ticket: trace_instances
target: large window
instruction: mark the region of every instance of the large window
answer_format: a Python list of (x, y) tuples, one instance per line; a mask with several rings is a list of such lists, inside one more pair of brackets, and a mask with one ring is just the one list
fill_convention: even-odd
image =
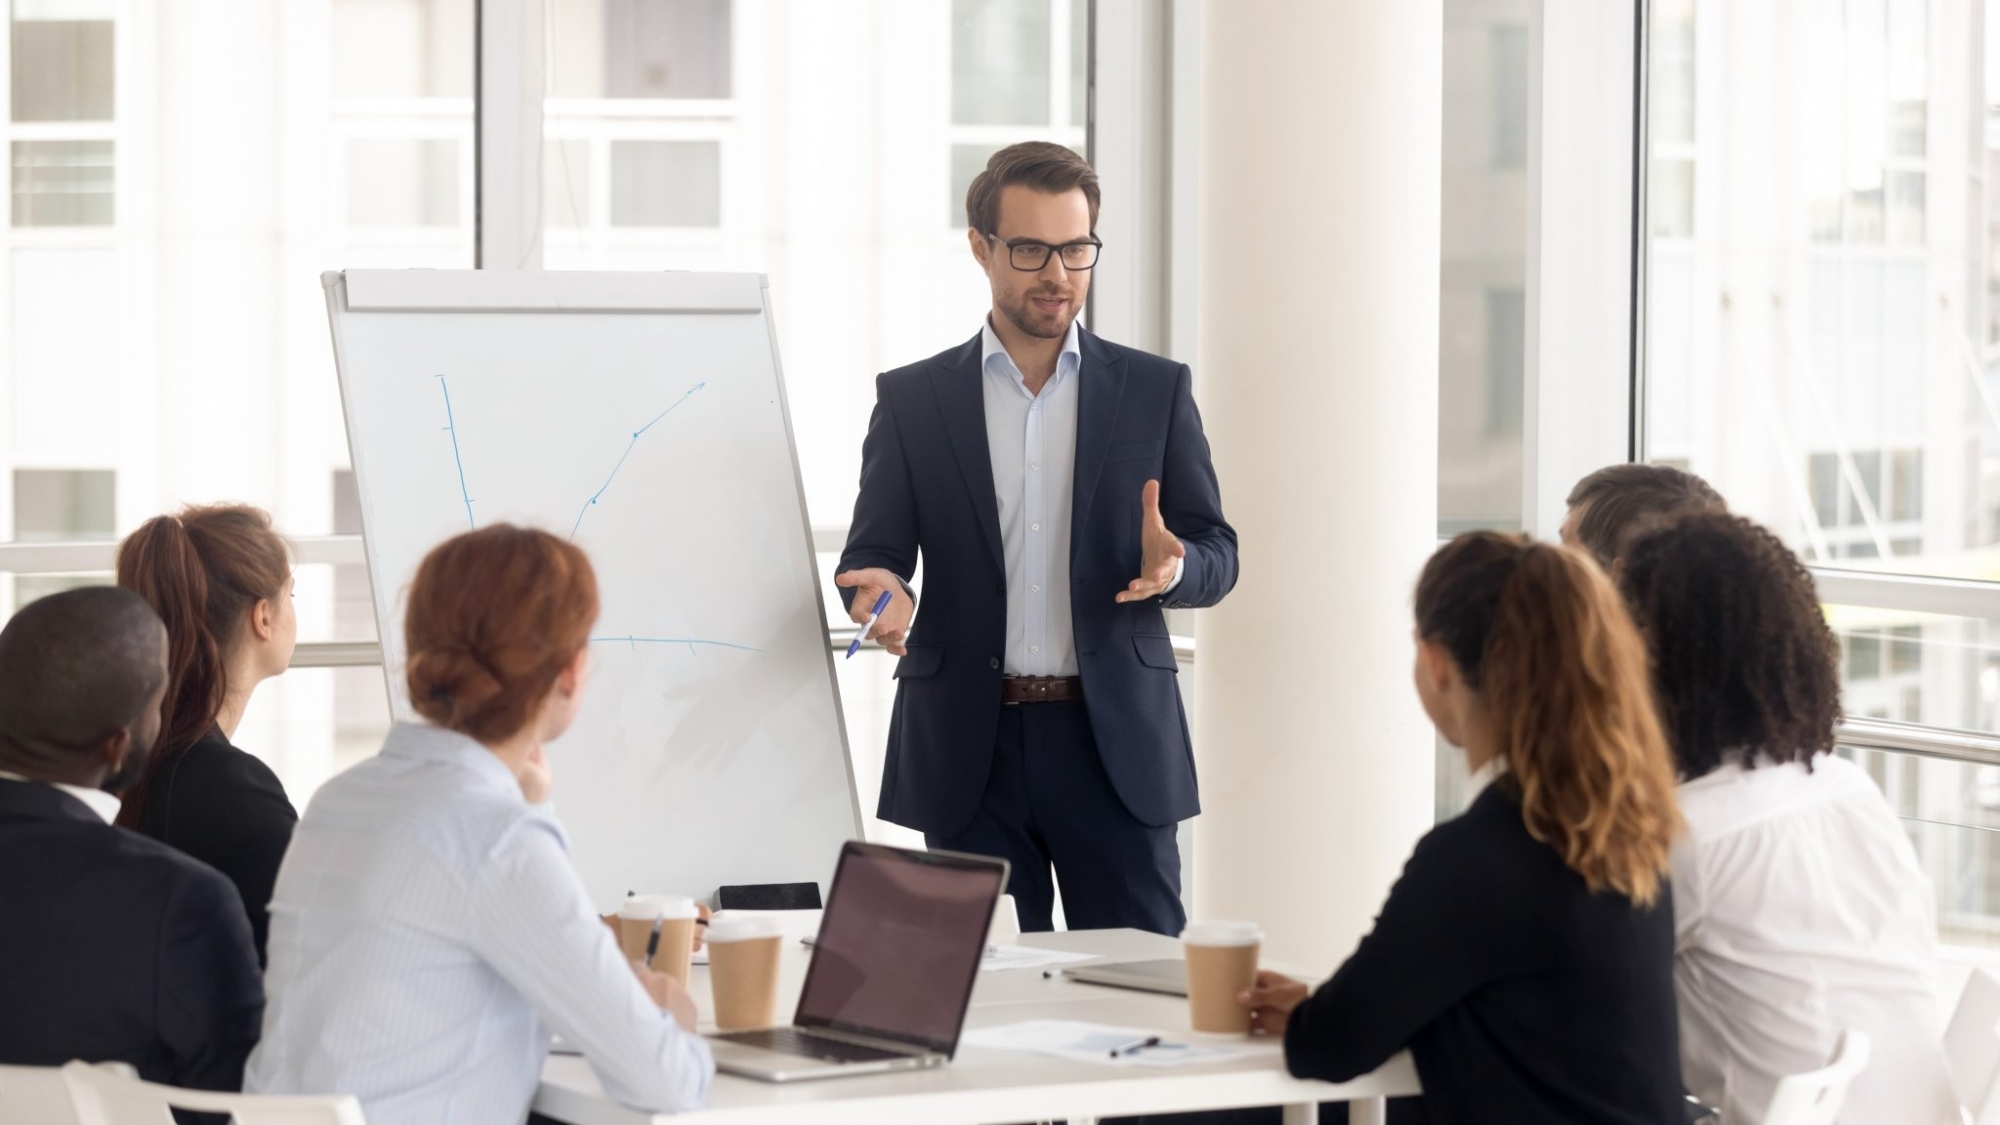
[[(1720, 488), (1735, 509), (1774, 528), (1826, 575), (1860, 571), (1826, 613), (1843, 645), (1844, 704), (1849, 716), (1958, 728), (2000, 730), (2000, 622), (1901, 609), (1901, 575), (2000, 581), (2000, 338), (1992, 310), (1996, 244), (1989, 195), (2000, 139), (1983, 5), (1901, 0), (1816, 0), (1786, 5), (1744, 5), (1714, 0), (1657, 0), (1651, 5), (1647, 220), (1648, 259), (1643, 411), (1646, 456), (1692, 469)], [(2000, 941), (2000, 770), (1887, 753), (1858, 754), (1904, 817), (1936, 884), (1947, 935), (1954, 941)]]
[[(283, 531), (308, 538), (335, 531), (335, 480), (348, 460), (317, 274), (345, 266), (469, 267), (472, 263), (472, 0), (328, 0), (225, 6), (128, 0), (11, 0), (0, 23), (9, 70), (3, 112), (11, 203), (0, 236), (0, 343), (5, 365), (0, 458), (12, 487), (0, 490), (0, 525), (18, 544), (111, 540), (184, 503), (243, 500), (271, 510)], [(344, 760), (331, 741), (336, 723), (380, 740), (380, 702), (336, 693), (336, 678), (370, 676), (379, 701), (380, 671), (288, 675), (257, 693), (244, 743), (267, 759), (300, 800)], [(332, 567), (301, 566), (297, 586), (302, 640), (369, 639), (337, 615)], [(78, 582), (109, 580), (95, 567), (91, 573), (18, 576), (0, 587), (14, 605)]]
[(1520, 528), (1523, 504), (1523, 420), (1526, 352), (1528, 67), (1530, 5), (1527, 0), (1446, 0), (1445, 9), (1439, 381), (1439, 529), (1442, 536), (1477, 527)]
[(977, 332), (988, 299), (984, 279), (969, 261), (963, 205), (964, 189), (993, 150), (1021, 139), (1050, 139), (1085, 150), (1089, 0), (949, 0), (912, 6), (789, 0), (744, 5), (726, 0), (549, 0), (543, 162), (544, 263), (549, 268), (749, 270), (768, 274), (809, 507), (815, 524), (843, 527), (850, 516), (876, 374), (956, 345)]

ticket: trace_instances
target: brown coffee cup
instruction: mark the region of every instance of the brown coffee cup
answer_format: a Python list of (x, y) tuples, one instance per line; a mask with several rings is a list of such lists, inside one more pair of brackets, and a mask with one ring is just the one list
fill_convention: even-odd
[(660, 940), (649, 965), (654, 971), (675, 977), (684, 986), (687, 982), (699, 912), (693, 899), (682, 896), (633, 896), (627, 900), (619, 915), (620, 946), (627, 960), (645, 962), (655, 922), (660, 922)]
[(1256, 924), (1247, 922), (1206, 922), (1189, 926), (1182, 935), (1187, 967), (1191, 1024), (1195, 1032), (1219, 1035), (1246, 1035), (1250, 1029), (1250, 1012), (1236, 1001), (1237, 993), (1254, 986), (1263, 936)]
[(758, 1029), (774, 1026), (777, 1021), (777, 996), (782, 948), (782, 931), (774, 919), (755, 917), (730, 918), (726, 913), (712, 921), (706, 937), (716, 1027), (723, 1031)]

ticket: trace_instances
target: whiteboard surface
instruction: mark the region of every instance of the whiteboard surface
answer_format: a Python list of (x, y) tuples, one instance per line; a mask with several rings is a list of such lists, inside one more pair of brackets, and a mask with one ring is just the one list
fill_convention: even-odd
[[(592, 636), (592, 674), (576, 725), (550, 748), (556, 812), (569, 833), (572, 857), (599, 907), (613, 906), (627, 891), (705, 894), (724, 884), (829, 880), (841, 841), (860, 836), (860, 822), (768, 308), (739, 312), (747, 275), (680, 275), (664, 290), (655, 275), (357, 271), (325, 278), (392, 709), (399, 720), (414, 718), (406, 699), (402, 618), (408, 586), (424, 553), (453, 534), (503, 521), (540, 527), (583, 546), (596, 566), (602, 609)], [(364, 311), (348, 306), (350, 288), (378, 295)], [(395, 292), (413, 292), (413, 310), (381, 303)], [(666, 293), (678, 307), (644, 308)]]

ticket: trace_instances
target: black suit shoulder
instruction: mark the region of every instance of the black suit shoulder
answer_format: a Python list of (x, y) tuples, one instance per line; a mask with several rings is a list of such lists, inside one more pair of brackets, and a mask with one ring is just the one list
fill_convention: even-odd
[(0, 975), (0, 1063), (59, 1065), (71, 1058), (128, 1061), (148, 1080), (213, 1089), (235, 1088), (262, 1014), (262, 994), (248, 926), (236, 888), (222, 874), (178, 850), (100, 820), (72, 796), (39, 783), (0, 781), (0, 856), (0, 902), (36, 924), (0, 927), (0, 963), (28, 970)]
[[(1123, 362), (1128, 377), (1162, 381), (1171, 384), (1179, 380), (1187, 367), (1182, 363), (1132, 347), (1112, 342), (1083, 330), (1080, 334), (1080, 347), (1088, 357), (1094, 352), (1101, 362)], [(880, 374), (877, 383), (885, 391), (899, 393), (925, 382), (935, 373), (951, 369), (978, 357), (982, 338), (976, 335), (970, 340), (930, 356)]]
[(1125, 363), (1128, 377), (1137, 376), (1141, 378), (1177, 381), (1187, 367), (1183, 363), (1133, 347), (1116, 343), (1086, 332), (1083, 336), (1086, 353), (1093, 344), (1101, 350), (1108, 361), (1121, 361)]
[(926, 381), (933, 373), (950, 369), (969, 358), (976, 360), (980, 345), (980, 336), (975, 335), (972, 339), (927, 357), (882, 373), (878, 377), (878, 387), (886, 391), (902, 391)]

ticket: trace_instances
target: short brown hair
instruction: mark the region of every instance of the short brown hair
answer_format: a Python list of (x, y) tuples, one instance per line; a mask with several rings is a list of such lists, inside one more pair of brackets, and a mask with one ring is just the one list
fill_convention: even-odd
[(489, 744), (521, 732), (557, 679), (587, 643), (600, 606), (593, 568), (583, 550), (544, 531), (497, 524), (456, 536), (433, 549), (420, 565), (409, 593), (406, 615), (406, 679), (413, 709), (431, 722)]
[(1497, 532), (1472, 532), (1454, 539), (1432, 556), (1423, 571), (1415, 596), (1416, 624), (1423, 639), (1442, 645), (1494, 720), (1507, 773), (1497, 784), (1518, 798), (1527, 831), (1557, 852), (1593, 892), (1613, 889), (1643, 908), (1657, 901), (1665, 881), (1670, 845), (1680, 826), (1669, 747), (1654, 708), (1644, 643), (1609, 580), (1580, 553)]
[(1096, 173), (1086, 160), (1067, 146), (1043, 141), (1030, 141), (1010, 145), (994, 153), (981, 173), (974, 177), (966, 196), (967, 221), (971, 228), (982, 234), (994, 234), (999, 220), (1000, 199), (1004, 187), (1019, 185), (1055, 195), (1080, 188), (1087, 201), (1093, 233), (1098, 219), (1101, 195)]
[(1577, 537), (1602, 566), (1609, 568), (1631, 538), (1680, 515), (1695, 512), (1724, 512), (1728, 508), (1722, 496), (1699, 476), (1668, 465), (1628, 463), (1609, 466), (1585, 476), (1571, 491), (1566, 502), (1570, 509), (1588, 505), (1576, 528)]

